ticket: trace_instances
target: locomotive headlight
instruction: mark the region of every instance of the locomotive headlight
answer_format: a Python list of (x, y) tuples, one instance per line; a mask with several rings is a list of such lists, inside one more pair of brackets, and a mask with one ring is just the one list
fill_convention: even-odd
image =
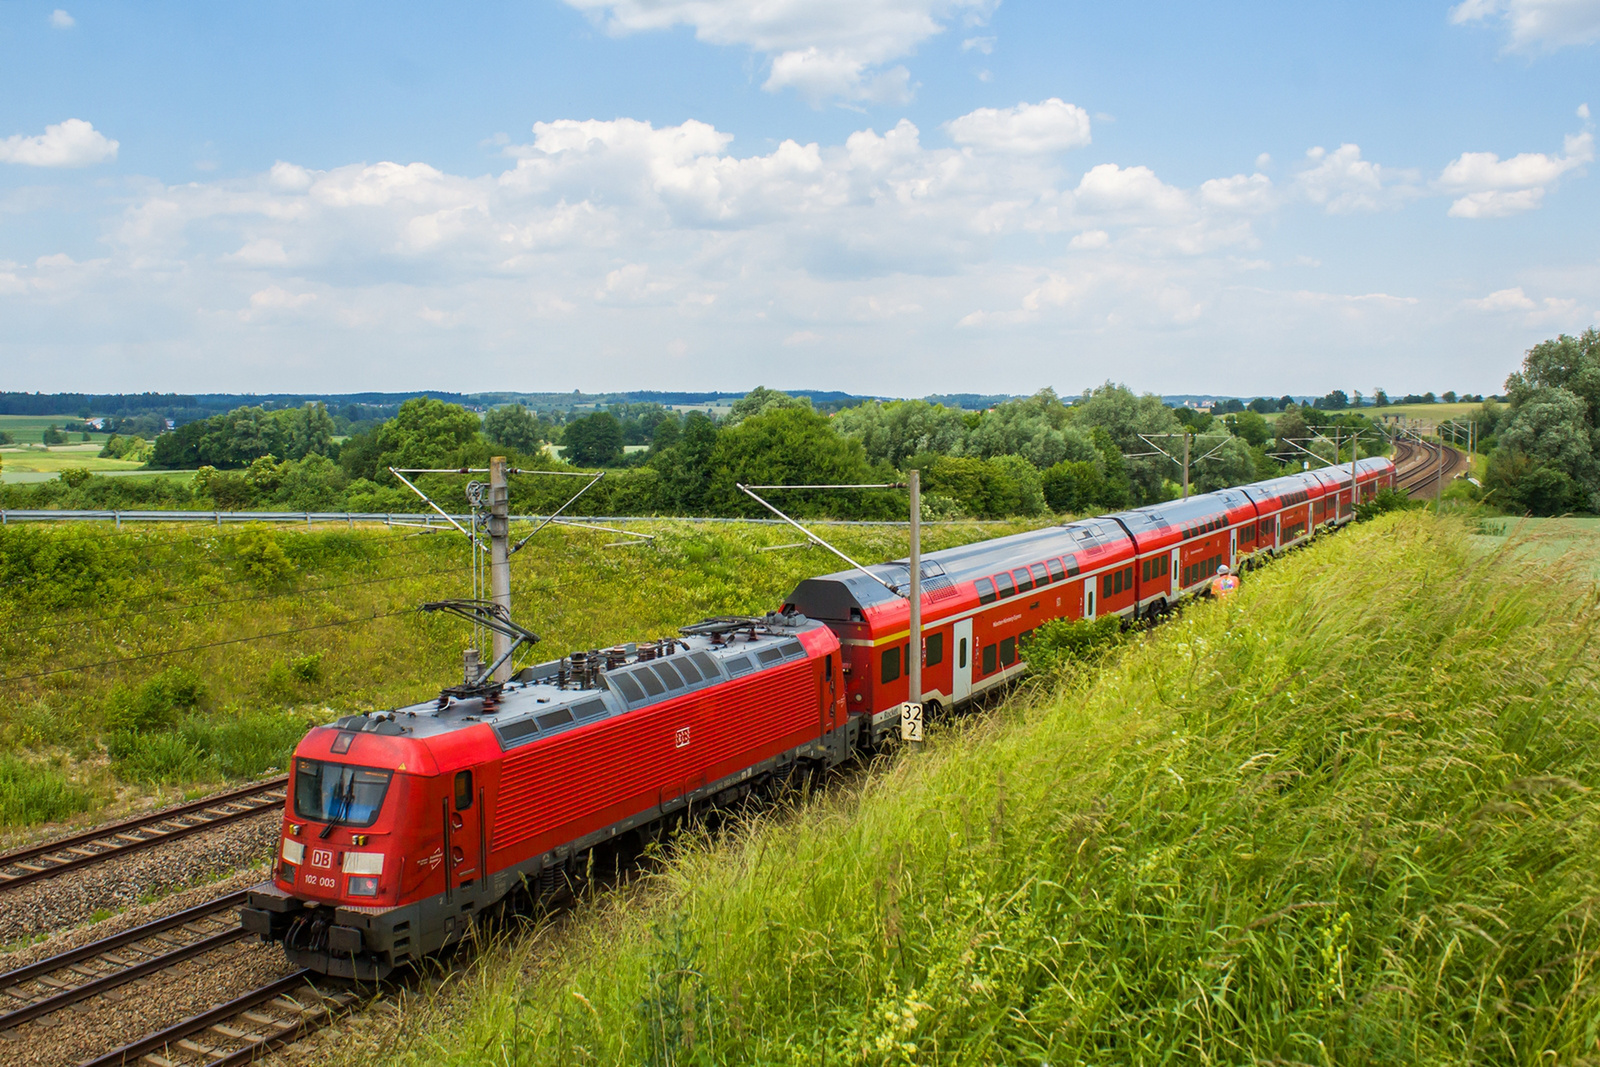
[(348, 895), (355, 896), (376, 896), (378, 891), (378, 877), (353, 877), (348, 880)]
[(304, 843), (285, 839), (282, 844), (282, 859), (288, 863), (297, 866), (302, 865), (304, 861), (305, 848)]
[(373, 852), (352, 852), (344, 853), (342, 868), (345, 874), (376, 876), (382, 874), (384, 862), (384, 854)]

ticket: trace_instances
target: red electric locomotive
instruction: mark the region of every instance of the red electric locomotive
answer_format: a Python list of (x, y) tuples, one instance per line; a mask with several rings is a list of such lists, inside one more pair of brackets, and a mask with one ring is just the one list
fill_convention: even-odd
[(552, 886), (587, 850), (702, 801), (717, 803), (802, 763), (833, 765), (851, 751), (837, 637), (824, 625), (791, 613), (756, 619), (717, 619), (684, 629), (683, 637), (586, 653), (526, 669), (507, 684), (468, 684), (446, 691), (436, 700), (313, 728), (297, 747), (273, 878), (252, 891), (241, 916), (246, 929), (283, 942), (291, 963), (325, 973), (371, 979), (459, 940), (481, 913), (521, 884)]

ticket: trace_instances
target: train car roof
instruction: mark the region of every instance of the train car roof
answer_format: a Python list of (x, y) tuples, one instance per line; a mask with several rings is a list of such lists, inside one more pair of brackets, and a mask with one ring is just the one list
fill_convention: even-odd
[[(1132, 546), (1125, 530), (1109, 517), (1096, 517), (928, 553), (922, 557), (921, 578), (925, 593), (936, 595), (941, 590), (1054, 557), (1086, 552), (1103, 552), (1121, 545)], [(902, 598), (860, 570), (844, 570), (801, 581), (788, 600), (818, 618), (847, 619), (851, 608), (862, 609)], [(904, 559), (866, 567), (867, 571), (900, 590), (909, 590), (909, 561)]]
[(493, 728), (504, 750), (517, 746), (810, 656), (802, 636), (826, 630), (822, 624), (795, 613), (755, 619), (710, 620), (685, 629), (684, 636), (644, 646), (648, 652), (669, 641), (672, 651), (644, 658), (639, 645), (629, 644), (597, 652), (603, 662), (608, 652), (619, 653), (620, 665), (599, 669), (592, 685), (574, 680), (570, 657), (525, 668), (496, 691), (473, 692), (463, 687), (442, 692), (438, 698), (366, 716), (349, 715), (324, 728), (405, 736), (422, 740), (483, 722)]

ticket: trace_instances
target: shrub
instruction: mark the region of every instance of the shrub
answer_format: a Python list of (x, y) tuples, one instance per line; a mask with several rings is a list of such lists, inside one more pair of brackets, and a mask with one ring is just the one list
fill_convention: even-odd
[(55, 821), (88, 809), (94, 801), (90, 791), (69, 781), (59, 768), (49, 764), (27, 761), (8, 754), (0, 754), (0, 826), (19, 827), (41, 822)]

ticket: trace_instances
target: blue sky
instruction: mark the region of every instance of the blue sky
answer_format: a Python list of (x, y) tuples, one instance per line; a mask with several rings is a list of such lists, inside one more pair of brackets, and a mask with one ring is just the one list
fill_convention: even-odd
[(740, 389), (759, 384), (901, 394), (1081, 389), (1109, 378), (1154, 392), (1495, 391), (1530, 343), (1600, 321), (1600, 208), (1593, 177), (1600, 0), (1469, 0), (1454, 4), (1090, 4), (1012, 0), (532, 0), (514, 4), (31, 4), (0, 8), (0, 388), (51, 390)]

